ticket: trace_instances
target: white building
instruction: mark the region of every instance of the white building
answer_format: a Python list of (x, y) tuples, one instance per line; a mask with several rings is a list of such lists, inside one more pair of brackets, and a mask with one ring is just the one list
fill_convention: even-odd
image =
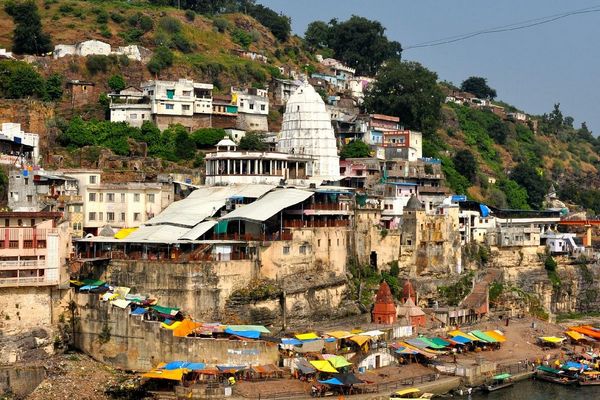
[(86, 57), (92, 55), (103, 55), (107, 56), (111, 54), (111, 48), (110, 44), (96, 40), (87, 40), (74, 45), (60, 44), (55, 46), (53, 56), (55, 59), (70, 55), (74, 55)]
[[(0, 145), (2, 150), (0, 152), (0, 163), (15, 165), (19, 163), (23, 164), (31, 162), (36, 166), (39, 160), (39, 135), (32, 133), (24, 132), (19, 123), (2, 123), (0, 133)], [(30, 157), (24, 157), (26, 152)]]
[(330, 116), (320, 95), (307, 83), (303, 81), (303, 85), (298, 88), (290, 98), (287, 103), (283, 119), (282, 129), (277, 147), (278, 151), (290, 154), (308, 155), (314, 159), (313, 170), (306, 173), (316, 180), (336, 181), (340, 179), (339, 168), (339, 157), (337, 151), (335, 135), (332, 126)]
[(68, 175), (77, 179), (79, 183), (79, 192), (83, 200), (83, 228), (86, 233), (97, 234), (105, 225), (114, 228), (138, 227), (159, 213), (174, 200), (173, 185), (167, 184), (139, 182), (115, 183), (101, 183), (101, 172), (96, 170), (68, 170)]
[(546, 247), (551, 254), (571, 254), (584, 251), (584, 247), (577, 245), (574, 239), (576, 238), (576, 234), (572, 233), (561, 233), (549, 231), (541, 235), (541, 239), (546, 241)]
[(239, 89), (232, 87), (231, 89), (232, 103), (237, 106), (238, 116), (236, 125), (238, 129), (249, 131), (257, 131), (264, 132), (268, 131), (268, 121), (267, 117), (269, 113), (269, 107), (268, 90), (255, 88)]
[(0, 58), (13, 59), (14, 59), (13, 53), (6, 50), (7, 49), (1, 48), (0, 49)]
[(151, 121), (151, 106), (149, 98), (145, 96), (141, 90), (133, 87), (128, 87), (117, 94), (113, 93), (109, 94), (110, 100), (110, 120), (113, 122), (125, 122), (134, 127), (141, 127), (144, 121)]

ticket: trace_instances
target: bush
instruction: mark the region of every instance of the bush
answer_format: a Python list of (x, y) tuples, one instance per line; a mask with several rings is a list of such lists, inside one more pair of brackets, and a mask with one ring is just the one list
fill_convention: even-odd
[(173, 36), (172, 40), (172, 44), (179, 50), (184, 53), (191, 53), (194, 48), (195, 47), (193, 43), (188, 40), (185, 36), (180, 33), (178, 33)]
[(249, 150), (262, 151), (267, 150), (267, 144), (262, 141), (262, 136), (258, 134), (253, 132), (249, 132), (240, 140), (239, 145), (239, 150)]
[(110, 64), (110, 60), (108, 56), (100, 55), (92, 55), (86, 58), (86, 67), (89, 72), (94, 75), (100, 72), (106, 73), (108, 69)]
[(174, 129), (176, 130), (175, 141), (175, 154), (179, 159), (188, 160), (192, 159), (195, 154), (195, 144), (185, 128), (180, 125), (176, 125)]
[(9, 60), (0, 61), (0, 97), (16, 99), (33, 96), (39, 98), (45, 98), (45, 83), (43, 77), (30, 65), (24, 62)]
[(236, 29), (232, 32), (231, 36), (233, 41), (241, 46), (245, 49), (248, 49), (250, 45), (252, 42), (252, 36), (244, 31), (240, 29)]
[(148, 16), (146, 15), (142, 15), (139, 20), (139, 26), (144, 32), (148, 32), (152, 30), (154, 26), (153, 20)]
[(162, 70), (171, 66), (173, 62), (174, 57), (172, 51), (166, 47), (162, 46), (156, 49), (155, 52), (147, 66), (148, 70), (153, 73), (158, 74)]
[(63, 76), (59, 74), (55, 73), (50, 75), (46, 81), (45, 90), (47, 99), (52, 101), (59, 100), (63, 94), (63, 90), (62, 86), (63, 82)]
[(119, 37), (120, 36), (128, 43), (133, 43), (138, 42), (141, 37), (141, 36), (145, 33), (140, 30), (136, 28), (131, 28), (131, 29), (119, 33)]
[(96, 18), (96, 22), (100, 24), (105, 24), (107, 23), (109, 18), (109, 14), (106, 11), (102, 10), (98, 10), (96, 11), (97, 15)]
[(340, 158), (344, 159), (349, 158), (362, 158), (370, 156), (370, 147), (363, 142), (359, 140), (355, 140), (343, 146), (340, 152)]
[(213, 20), (213, 25), (217, 30), (218, 32), (223, 33), (229, 28), (230, 24), (228, 20), (224, 18), (223, 18), (218, 17)]
[(116, 12), (112, 12), (111, 14), (110, 12), (110, 17), (115, 23), (119, 24), (125, 21), (125, 17), (121, 14)]
[(73, 7), (69, 4), (61, 4), (58, 9), (62, 14), (68, 14), (72, 12), (73, 11)]
[(195, 131), (191, 134), (192, 139), (198, 149), (204, 149), (213, 148), (220, 140), (224, 138), (226, 134), (224, 130), (219, 128), (203, 128)]
[(112, 37), (112, 33), (109, 29), (107, 25), (102, 25), (99, 27), (99, 31), (101, 35), (105, 38), (110, 38)]
[(191, 22), (195, 20), (196, 13), (192, 10), (186, 10), (185, 12), (185, 16), (187, 20)]
[(167, 32), (172, 34), (177, 33), (181, 31), (181, 24), (179, 20), (173, 17), (167, 16), (160, 18), (159, 24), (160, 28)]
[(125, 80), (123, 76), (119, 74), (115, 74), (117, 75), (112, 75), (108, 80), (108, 85), (113, 92), (119, 92), (124, 89), (125, 89), (126, 85), (126, 84)]

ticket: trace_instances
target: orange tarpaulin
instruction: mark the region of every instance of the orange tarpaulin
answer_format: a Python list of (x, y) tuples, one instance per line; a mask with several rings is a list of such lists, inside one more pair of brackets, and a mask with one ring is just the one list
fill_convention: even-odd
[(491, 331), (485, 331), (484, 333), (489, 336), (498, 341), (499, 342), (505, 342), (506, 340), (505, 336), (503, 335), (498, 331), (494, 330), (489, 330)]
[(173, 335), (179, 337), (186, 337), (190, 334), (197, 328), (201, 326), (201, 324), (188, 319), (184, 319), (173, 331)]
[(596, 330), (595, 330), (590, 326), (579, 326), (575, 327), (571, 327), (570, 330), (580, 333), (595, 339), (600, 339), (600, 331)]
[(141, 376), (145, 378), (162, 379), (170, 380), (181, 381), (183, 376), (184, 370), (182, 369), (177, 369), (173, 370), (153, 370)]

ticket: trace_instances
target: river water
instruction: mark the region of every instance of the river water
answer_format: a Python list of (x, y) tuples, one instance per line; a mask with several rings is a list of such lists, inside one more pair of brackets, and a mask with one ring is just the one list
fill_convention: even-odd
[(472, 396), (472, 400), (555, 400), (600, 400), (600, 386), (584, 387), (577, 386), (567, 387), (546, 382), (530, 380), (517, 383), (512, 387), (488, 394), (477, 393)]

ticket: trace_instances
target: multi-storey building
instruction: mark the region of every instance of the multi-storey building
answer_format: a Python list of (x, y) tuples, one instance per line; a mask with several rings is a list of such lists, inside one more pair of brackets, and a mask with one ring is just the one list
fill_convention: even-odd
[(269, 113), (269, 107), (268, 90), (264, 89), (251, 88), (243, 89), (238, 89), (231, 87), (232, 103), (236, 105), (238, 114), (237, 121), (237, 128), (242, 130), (251, 131), (257, 131), (264, 132), (268, 131), (268, 122), (267, 117)]
[(37, 134), (25, 132), (21, 129), (21, 125), (17, 123), (2, 123), (0, 127), (0, 163), (14, 166), (29, 165), (37, 165), (39, 158), (39, 137)]
[(144, 121), (151, 121), (151, 109), (150, 98), (144, 95), (140, 89), (133, 87), (129, 87), (117, 93), (113, 93), (109, 94), (110, 100), (110, 120), (113, 122), (125, 122), (134, 127), (141, 127)]

